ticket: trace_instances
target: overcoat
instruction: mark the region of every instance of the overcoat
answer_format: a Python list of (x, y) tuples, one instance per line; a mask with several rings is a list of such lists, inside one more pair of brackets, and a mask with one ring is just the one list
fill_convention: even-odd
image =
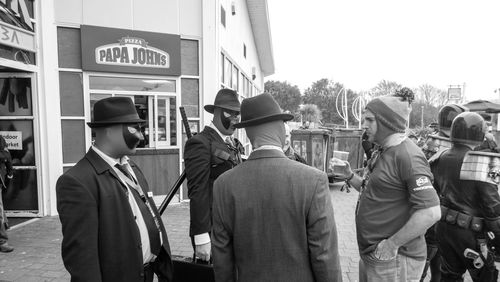
[[(78, 163), (59, 178), (56, 185), (57, 201), (57, 208), (62, 226), (63, 237), (62, 246), (62, 256), (65, 267), (71, 275), (71, 281), (110, 281), (135, 282), (144, 280), (144, 271), (140, 234), (126, 194), (126, 189), (113, 169), (91, 148), (85, 156)], [(167, 234), (160, 219), (160, 228), (162, 233), (163, 244), (160, 254), (152, 264), (152, 268), (158, 276), (160, 281), (172, 281), (173, 270)], [(138, 166), (130, 162), (132, 168), (146, 196), (149, 190), (146, 180)], [(160, 217), (152, 199), (148, 195), (147, 199), (158, 219)]]

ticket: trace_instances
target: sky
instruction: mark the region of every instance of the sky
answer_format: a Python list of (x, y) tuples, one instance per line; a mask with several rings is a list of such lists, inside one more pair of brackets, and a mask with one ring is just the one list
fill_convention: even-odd
[(428, 0), (411, 1), (405, 0), (312, 0), (305, 1), (268, 0), (269, 13), (275, 68), (275, 74), (268, 76), (266, 80), (286, 81), (299, 87), (302, 93), (316, 81), (325, 77), (341, 83), (346, 87), (356, 91), (368, 91), (382, 80), (394, 81), (408, 87), (415, 88), (423, 84), (429, 84), (446, 91), (450, 85), (465, 85), (464, 91), (466, 100), (487, 99), (499, 99), (500, 93), (493, 92), (500, 87), (500, 1)]

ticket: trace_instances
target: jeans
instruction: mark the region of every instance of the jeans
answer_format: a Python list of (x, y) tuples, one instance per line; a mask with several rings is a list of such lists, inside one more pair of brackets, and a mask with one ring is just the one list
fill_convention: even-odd
[(380, 260), (375, 257), (373, 252), (366, 255), (362, 255), (359, 264), (359, 281), (362, 282), (408, 282), (419, 282), (425, 265), (425, 260), (419, 260), (399, 254), (393, 259), (385, 261)]
[(0, 186), (0, 245), (1, 245), (7, 242), (8, 239), (6, 229), (6, 222), (7, 218), (6, 218), (3, 205), (2, 194), (2, 189)]

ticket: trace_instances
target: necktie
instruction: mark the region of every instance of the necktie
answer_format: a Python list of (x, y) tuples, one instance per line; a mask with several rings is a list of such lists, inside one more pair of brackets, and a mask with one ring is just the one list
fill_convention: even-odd
[[(148, 200), (143, 193), (141, 187), (130, 187), (132, 191), (132, 195), (139, 208), (147, 228), (150, 242), (151, 252), (157, 256), (161, 249), (160, 232), (160, 226), (158, 220), (155, 215), (150, 206)], [(138, 186), (139, 186), (127, 168), (128, 163), (126, 164), (117, 164), (115, 165), (125, 176), (131, 180)], [(141, 192), (138, 192), (140, 188)]]
[(137, 183), (134, 178), (131, 174), (127, 168), (126, 164), (118, 164), (118, 163), (114, 166), (117, 167), (124, 175), (135, 183), (137, 184)]
[(229, 136), (227, 136), (225, 142), (229, 145), (233, 147), (234, 147), (234, 144), (232, 138)]

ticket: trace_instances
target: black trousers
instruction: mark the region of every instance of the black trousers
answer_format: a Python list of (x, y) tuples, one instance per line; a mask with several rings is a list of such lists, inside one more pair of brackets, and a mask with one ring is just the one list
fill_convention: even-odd
[(153, 282), (154, 276), (154, 272), (151, 265), (149, 264), (144, 266), (144, 282)]
[(487, 261), (483, 267), (479, 269), (475, 268), (472, 260), (464, 257), (464, 250), (468, 248), (480, 253), (477, 240), (480, 237), (484, 238), (483, 234), (477, 233), (471, 230), (466, 229), (441, 221), (437, 225), (437, 236), (439, 248), (442, 257), (441, 266), (441, 281), (463, 281), (463, 276), (466, 270), (468, 271), (473, 281), (478, 282), (496, 281), (496, 278), (492, 278), (495, 274), (499, 275), (495, 267), (492, 254), (488, 255)]

